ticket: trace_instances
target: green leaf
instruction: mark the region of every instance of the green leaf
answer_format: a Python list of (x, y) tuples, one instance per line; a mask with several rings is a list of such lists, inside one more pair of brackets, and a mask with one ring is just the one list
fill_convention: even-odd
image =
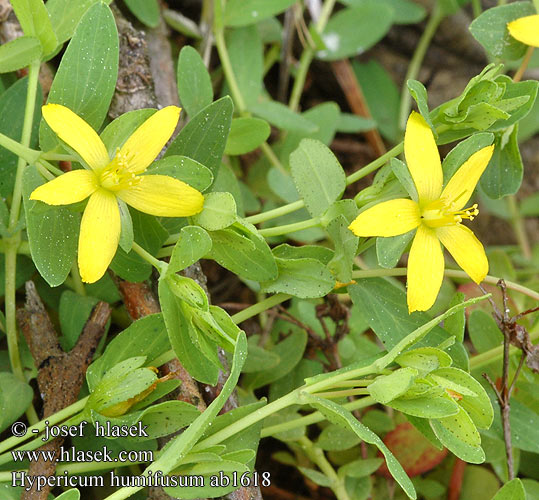
[(116, 118), (106, 126), (100, 136), (107, 149), (110, 158), (114, 157), (118, 148), (120, 148), (135, 131), (139, 127), (157, 111), (154, 109), (138, 109), (123, 114)]
[(526, 500), (527, 496), (522, 482), (519, 478), (515, 478), (504, 485), (495, 495), (492, 500)]
[(28, 66), (33, 62), (41, 58), (42, 52), (41, 44), (37, 38), (25, 35), (0, 45), (0, 73), (6, 73), (18, 70)]
[(418, 370), (407, 367), (398, 369), (388, 375), (381, 376), (375, 379), (375, 381), (368, 385), (367, 388), (371, 396), (379, 403), (386, 404), (392, 400), (397, 398), (408, 391), (408, 390), (413, 384), (418, 375)]
[(279, 362), (275, 367), (257, 372), (252, 374), (247, 374), (244, 379), (246, 386), (253, 390), (269, 384), (289, 374), (300, 361), (302, 359), (305, 348), (307, 344), (307, 335), (305, 331), (301, 330), (297, 330), (290, 334), (287, 338), (276, 344), (270, 352), (278, 356)]
[(316, 470), (304, 467), (299, 466), (298, 469), (309, 479), (316, 484), (320, 486), (327, 487), (332, 487), (333, 481), (324, 474)]
[(426, 89), (422, 83), (418, 81), (410, 78), (407, 82), (407, 86), (410, 93), (416, 102), (420, 113), (427, 123), (431, 129), (436, 140), (437, 136), (436, 130), (432, 123), (428, 106), (428, 98)]
[(351, 281), (352, 275), (353, 260), (356, 255), (358, 246), (359, 238), (348, 229), (349, 223), (343, 214), (335, 218), (327, 225), (326, 229), (334, 244), (335, 249), (335, 253), (328, 266), (331, 271), (340, 283), (347, 283)]
[(520, 187), (523, 177), (523, 165), (518, 144), (518, 125), (515, 125), (504, 132), (496, 135), (494, 152), (488, 165), (480, 180), (481, 187), (487, 196), (491, 198), (498, 199), (508, 195), (515, 194)]
[(301, 259), (306, 258), (315, 259), (326, 265), (329, 263), (333, 256), (334, 252), (328, 248), (325, 247), (312, 245), (294, 246), (286, 244), (282, 244), (272, 249), (274, 257), (278, 257), (284, 259)]
[(442, 166), (444, 177), (444, 186), (460, 167), (471, 156), (476, 152), (492, 144), (495, 136), (492, 133), (484, 132), (482, 133), (475, 133), (472, 136), (461, 142), (449, 152), (443, 161)]
[(210, 251), (212, 243), (210, 236), (204, 229), (197, 226), (186, 226), (181, 229), (178, 240), (172, 252), (168, 266), (167, 273), (175, 273), (186, 268), (199, 260)]
[(29, 200), (30, 193), (39, 186), (45, 183), (35, 166), (28, 166), (25, 170), (23, 177), (23, 199), (26, 219), (27, 233), (32, 257), (37, 269), (50, 286), (58, 286), (64, 282), (70, 271), (76, 254), (80, 219), (80, 215), (63, 206), (49, 206), (42, 202)]
[(71, 37), (80, 21), (89, 8), (98, 3), (110, 4), (112, 0), (47, 0), (46, 7), (49, 12), (50, 19), (58, 40), (59, 45), (63, 43)]
[(262, 89), (262, 82), (264, 71), (263, 45), (256, 26), (247, 26), (227, 31), (226, 38), (226, 45), (229, 53), (230, 61), (237, 85), (245, 103), (248, 108), (256, 103)]
[(124, 252), (128, 253), (131, 251), (134, 239), (134, 236), (132, 220), (128, 207), (126, 203), (119, 199), (118, 200), (118, 205), (120, 214), (121, 230), (119, 242), (119, 246)]
[(209, 231), (215, 231), (226, 228), (234, 223), (237, 219), (236, 210), (236, 203), (232, 194), (228, 192), (214, 192), (205, 194), (203, 211), (193, 217), (193, 221), (198, 225)]
[[(28, 77), (24, 77), (13, 84), (0, 96), (0, 132), (13, 140), (19, 141), (21, 137), (24, 120), (24, 114), (28, 84)], [(4, 148), (0, 146), (0, 197), (6, 199), (12, 196), (13, 191), (18, 160), (18, 156)], [(31, 138), (29, 146), (33, 148), (37, 145), (37, 140), (40, 116), (41, 116), (40, 109), (43, 97), (40, 86), (38, 87), (35, 104), (32, 128)]]
[(193, 405), (183, 401), (165, 401), (151, 406), (141, 411), (133, 411), (116, 418), (106, 417), (92, 410), (92, 422), (99, 422), (102, 426), (106, 426), (109, 421), (111, 426), (126, 427), (134, 426), (137, 422), (141, 422), (147, 436), (143, 435), (131, 437), (134, 442), (146, 441), (172, 434), (187, 426), (191, 423), (200, 415), (200, 411)]
[(341, 451), (349, 449), (360, 443), (359, 437), (351, 430), (335, 424), (329, 424), (327, 427), (323, 428), (316, 443), (317, 447), (327, 451)]
[(503, 343), (503, 334), (499, 329), (493, 317), (484, 311), (480, 310), (475, 310), (471, 312), (468, 321), (468, 331), (472, 344), (479, 354), (499, 346)]
[(202, 192), (206, 191), (212, 184), (214, 177), (211, 171), (206, 167), (194, 160), (185, 156), (169, 156), (153, 163), (145, 173), (152, 174), (167, 175), (182, 181)]
[(357, 478), (369, 476), (375, 473), (384, 461), (382, 458), (368, 458), (366, 459), (360, 459), (350, 462), (343, 466), (339, 468), (338, 473), (339, 476), (347, 476)]
[[(168, 235), (167, 231), (163, 227), (155, 217), (145, 214), (134, 209), (130, 209), (133, 226), (134, 236), (135, 241), (151, 254), (154, 255), (161, 247)], [(150, 276), (152, 269), (151, 265), (132, 250), (128, 253), (119, 247), (113, 260), (110, 265), (111, 269), (123, 279), (133, 282), (139, 282), (146, 279)]]
[(66, 491), (59, 495), (59, 496), (55, 497), (55, 500), (79, 500), (80, 498), (80, 491), (77, 489), (73, 488)]
[(178, 59), (177, 72), (177, 84), (180, 101), (182, 105), (190, 117), (193, 117), (204, 108), (212, 103), (213, 97), (213, 90), (210, 76), (206, 67), (202, 59), (197, 51), (191, 46), (187, 45), (182, 48)]
[[(245, 373), (252, 373), (271, 369), (278, 365), (280, 359), (278, 355), (259, 346), (253, 342), (249, 342), (249, 346), (248, 355), (242, 371)], [(254, 338), (252, 336), (248, 339)]]
[(326, 26), (322, 35), (326, 48), (321, 51), (317, 52), (317, 57), (323, 60), (337, 60), (361, 54), (370, 48), (386, 35), (391, 25), (393, 17), (393, 9), (386, 4), (370, 2), (354, 8), (348, 8), (341, 10), (332, 16)]
[(415, 417), (426, 418), (430, 419), (435, 418), (442, 418), (456, 415), (459, 411), (458, 405), (448, 397), (442, 396), (434, 396), (430, 394), (426, 396), (420, 396), (411, 398), (403, 397), (395, 399), (387, 403), (387, 405), (405, 414)]
[(429, 377), (445, 388), (450, 389), (462, 395), (462, 398), (457, 403), (464, 408), (476, 426), (483, 429), (487, 429), (491, 426), (493, 419), (493, 409), (489, 398), (483, 386), (468, 373), (457, 368), (451, 367), (444, 367), (431, 372)]
[(171, 345), (176, 355), (182, 364), (192, 377), (201, 382), (212, 385), (216, 385), (218, 379), (219, 369), (206, 355), (201, 347), (201, 343), (192, 339), (199, 337), (193, 325), (187, 308), (176, 297), (172, 292), (168, 283), (164, 278), (159, 281), (159, 299), (161, 306)]
[(0, 372), (0, 431), (4, 431), (8, 426), (24, 413), (32, 401), (33, 395), (33, 390), (29, 385), (21, 381), (11, 373), (5, 372)]
[(70, 351), (75, 345), (95, 305), (99, 302), (96, 298), (88, 296), (81, 296), (69, 290), (67, 290), (62, 293), (60, 300), (59, 313), (59, 318), (62, 335), (62, 346), (66, 352)]
[(390, 141), (396, 143), (399, 139), (398, 121), (400, 102), (400, 94), (398, 89), (391, 77), (381, 65), (375, 59), (363, 64), (353, 61), (353, 66), (354, 72), (360, 84), (369, 108), (381, 134)]
[[(420, 22), (426, 15), (426, 11), (424, 7), (409, 0), (377, 0), (378, 2), (386, 5), (393, 9), (393, 23), (398, 24), (412, 24)], [(358, 7), (365, 4), (365, 0), (343, 0), (343, 3), (352, 7), (356, 6)]]
[(417, 231), (413, 230), (403, 234), (392, 237), (378, 237), (376, 240), (376, 252), (379, 265), (384, 268), (389, 269), (396, 267), (403, 253), (416, 233)]
[[(405, 294), (398, 288), (382, 278), (356, 279), (356, 284), (348, 287), (354, 305), (365, 311), (369, 311), (367, 318), (370, 326), (383, 343), (387, 349), (391, 349), (415, 330), (428, 322), (430, 318), (428, 314), (420, 312), (408, 313)], [(437, 345), (450, 335), (437, 325), (430, 332), (428, 345)]]
[(165, 154), (165, 158), (174, 155), (186, 156), (209, 168), (215, 177), (219, 168), (230, 128), (233, 110), (232, 100), (229, 96), (225, 96), (206, 107), (192, 118), (170, 145)]
[(509, 33), (507, 27), (508, 23), (519, 18), (531, 15), (536, 14), (535, 10), (532, 3), (527, 1), (520, 1), (492, 8), (486, 10), (472, 22), (469, 28), (472, 34), (492, 56), (502, 59), (516, 60), (523, 56), (527, 48), (524, 44), (514, 39)]
[(288, 131), (309, 134), (317, 132), (319, 130), (318, 126), (313, 123), (300, 114), (296, 113), (283, 104), (275, 101), (264, 101), (252, 104), (249, 108), (249, 111), (270, 123), (278, 128)]
[(406, 191), (412, 200), (418, 202), (418, 196), (416, 187), (409, 170), (406, 164), (400, 160), (396, 158), (392, 158), (390, 162), (391, 169), (395, 176), (399, 181)]
[(430, 420), (430, 424), (436, 436), (441, 442), (445, 446), (458, 457), (463, 460), (470, 463), (483, 463), (485, 459), (485, 455), (480, 445), (481, 439), (479, 434), (472, 420), (465, 410), (461, 408), (458, 414), (439, 419), (434, 419)]
[(301, 298), (309, 298), (322, 297), (328, 294), (333, 288), (335, 284), (335, 280), (332, 276), (327, 267), (317, 260), (309, 258), (293, 259), (284, 259), (276, 257), (275, 260), (277, 264), (278, 271), (278, 275), (276, 279), (272, 281), (265, 281), (261, 282), (262, 290), (268, 293), (286, 293)]
[(379, 436), (366, 427), (359, 421), (346, 409), (334, 402), (309, 394), (303, 393), (302, 398), (306, 404), (309, 404), (318, 410), (323, 414), (333, 423), (342, 426), (351, 430), (364, 441), (377, 447), (385, 457), (387, 466), (393, 477), (403, 489), (409, 498), (414, 499), (417, 497), (413, 484), (400, 464), (391, 452), (382, 441)]
[(232, 120), (230, 132), (225, 149), (225, 153), (229, 155), (241, 155), (254, 150), (267, 140), (270, 134), (271, 129), (267, 122), (261, 119), (253, 118), (236, 118)]
[(140, 21), (147, 26), (154, 28), (159, 25), (160, 17), (160, 12), (157, 0), (124, 0), (127, 6), (139, 21)]
[[(465, 325), (466, 321), (464, 308), (458, 312), (448, 318), (444, 323), (444, 329), (456, 338), (456, 341), (462, 343), (464, 338)], [(453, 297), (448, 307), (452, 307), (463, 302), (466, 296), (461, 292), (457, 292)]]
[(154, 463), (156, 468), (166, 474), (172, 470), (176, 465), (179, 457), (186, 455), (193, 447), (205, 430), (207, 430), (213, 422), (216, 422), (217, 415), (225, 403), (236, 386), (242, 367), (247, 355), (247, 344), (245, 333), (241, 332), (237, 340), (232, 363), (230, 374), (221, 391), (217, 397), (199, 417), (180, 435), (175, 438), (163, 451), (161, 456)]
[(423, 376), (440, 367), (449, 367), (452, 363), (451, 357), (446, 352), (434, 347), (423, 347), (410, 350), (403, 353), (396, 357), (394, 361), (401, 366), (408, 367), (412, 367), (418, 370), (422, 376)]
[(58, 44), (57, 38), (53, 29), (49, 15), (42, 0), (11, 0), (11, 4), (20, 23), (25, 35), (38, 38), (42, 47), (43, 55), (47, 56), (55, 50)]
[(226, 9), (224, 15), (224, 22), (226, 26), (244, 26), (258, 23), (264, 19), (269, 18), (282, 12), (292, 6), (296, 0), (273, 0), (269, 2), (266, 0), (229, 0), (226, 5)]
[(86, 378), (89, 388), (93, 390), (106, 372), (115, 365), (130, 358), (141, 356), (146, 356), (146, 365), (150, 366), (151, 362), (170, 348), (166, 329), (162, 313), (145, 316), (134, 322), (109, 342), (103, 354), (91, 364), (86, 373)]
[(346, 185), (346, 177), (344, 171), (337, 159), (327, 146), (318, 141), (310, 139), (303, 139), (297, 149), (291, 154), (290, 159), (291, 170), (295, 185), (309, 212), (313, 217), (321, 215), (325, 210), (341, 197)]
[[(97, 3), (88, 10), (77, 27), (75, 33), (64, 54), (52, 84), (47, 102), (65, 105), (82, 118), (95, 129), (99, 129), (108, 111), (117, 80), (118, 66), (118, 35), (114, 18), (108, 6), (103, 3)], [(40, 130), (40, 146), (45, 151), (52, 150), (59, 141), (43, 119)]]
[(244, 222), (237, 222), (227, 228), (217, 231), (213, 231), (209, 234), (212, 239), (212, 248), (208, 256), (227, 269), (244, 278), (259, 281), (265, 281), (275, 279), (278, 273), (277, 265), (269, 247), (264, 238), (260, 236), (254, 227)]
[(337, 131), (343, 133), (355, 133), (367, 131), (376, 128), (376, 122), (371, 118), (367, 118), (347, 113), (340, 113), (339, 120), (337, 126)]

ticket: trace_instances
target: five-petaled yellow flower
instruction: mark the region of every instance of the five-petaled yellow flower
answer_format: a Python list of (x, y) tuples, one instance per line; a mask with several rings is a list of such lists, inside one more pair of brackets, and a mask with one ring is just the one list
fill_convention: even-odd
[(43, 117), (58, 137), (78, 154), (86, 168), (70, 171), (39, 187), (31, 193), (30, 199), (44, 202), (50, 205), (65, 205), (79, 202), (90, 197), (82, 217), (78, 247), (78, 263), (82, 280), (92, 284), (104, 275), (117, 250), (121, 229), (120, 214), (118, 199), (143, 212), (156, 216), (181, 217), (194, 215), (202, 210), (204, 198), (200, 192), (180, 180), (164, 175), (141, 175), (157, 156), (173, 133), (179, 118), (180, 108), (173, 106), (166, 107), (156, 112), (139, 127), (115, 153), (111, 159), (104, 144), (92, 127), (68, 108), (57, 104), (49, 104), (42, 107)]
[(539, 47), (539, 15), (532, 15), (520, 18), (508, 23), (507, 27), (512, 37), (526, 45), (534, 47)]
[(418, 202), (407, 199), (396, 199), (378, 204), (359, 214), (349, 227), (357, 236), (368, 237), (376, 236), (389, 237), (403, 234), (417, 228), (409, 254), (407, 277), (407, 299), (409, 312), (427, 310), (433, 305), (441, 286), (444, 272), (444, 259), (440, 241), (457, 262), (476, 283), (482, 282), (488, 271), (488, 262), (482, 245), (469, 228), (461, 224), (463, 219), (473, 219), (478, 213), (477, 204), (464, 209), (492, 155), (494, 146), (488, 146), (474, 153), (456, 172), (443, 189), (443, 174), (438, 150), (431, 130), (420, 114), (413, 111), (408, 120), (404, 142), (405, 157), (418, 194)]

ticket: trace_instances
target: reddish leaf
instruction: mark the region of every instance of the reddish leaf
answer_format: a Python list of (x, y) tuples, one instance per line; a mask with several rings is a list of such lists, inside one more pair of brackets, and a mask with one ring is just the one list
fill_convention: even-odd
[[(387, 433), (383, 441), (395, 456), (410, 477), (413, 477), (424, 473), (434, 468), (444, 459), (447, 454), (446, 448), (441, 451), (432, 446), (428, 440), (409, 422), (400, 423), (393, 431)], [(378, 469), (377, 473), (386, 477), (391, 477), (385, 462)]]

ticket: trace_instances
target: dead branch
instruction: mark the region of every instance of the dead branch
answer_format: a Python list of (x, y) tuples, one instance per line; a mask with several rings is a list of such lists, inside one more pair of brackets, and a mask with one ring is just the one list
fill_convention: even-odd
[[(26, 292), (26, 301), (24, 309), (17, 309), (17, 319), (38, 369), (37, 381), (43, 401), (43, 418), (47, 417), (76, 402), (83, 383), (86, 370), (92, 359), (100, 339), (103, 334), (111, 313), (110, 305), (102, 301), (96, 305), (75, 346), (69, 353), (65, 353), (60, 346), (57, 335), (33, 282), (29, 281), (25, 284)], [(51, 476), (55, 474), (56, 461), (45, 461), (41, 460), (30, 462), (28, 476)], [(33, 488), (23, 493), (22, 500), (46, 500), (50, 488), (46, 486), (38, 492)], [(63, 438), (58, 438), (43, 445), (40, 449), (58, 452), (63, 442)]]

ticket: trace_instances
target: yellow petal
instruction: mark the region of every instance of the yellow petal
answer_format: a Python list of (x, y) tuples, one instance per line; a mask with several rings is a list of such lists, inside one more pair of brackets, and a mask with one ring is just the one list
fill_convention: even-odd
[(527, 45), (535, 47), (539, 47), (539, 15), (530, 15), (532, 16), (523, 17), (511, 22), (507, 24), (509, 32), (513, 38)]
[(135, 173), (139, 173), (145, 170), (158, 155), (169, 139), (174, 131), (178, 121), (181, 109), (175, 106), (168, 106), (158, 111), (149, 118), (131, 135), (120, 149), (120, 155), (124, 157), (127, 163), (129, 171)]
[(479, 283), (484, 279), (488, 272), (489, 266), (488, 261), (483, 246), (470, 229), (463, 225), (460, 224), (456, 225), (441, 227), (436, 229), (437, 236), (453, 257), (459, 266), (471, 277), (474, 282)]
[(98, 135), (91, 126), (67, 107), (57, 104), (48, 104), (42, 107), (43, 118), (61, 140), (67, 144), (80, 155), (83, 160), (94, 170), (99, 170), (107, 165), (110, 160), (105, 146)]
[(66, 205), (78, 202), (84, 200), (98, 189), (97, 177), (94, 173), (87, 170), (75, 170), (66, 173), (40, 186), (33, 191), (30, 196), (30, 200), (38, 200), (46, 203), (50, 205)]
[(184, 217), (194, 215), (200, 212), (203, 208), (204, 196), (197, 190), (185, 183), (169, 176), (161, 175), (144, 175), (139, 177), (140, 181), (137, 185), (117, 192), (117, 196), (125, 202), (138, 210), (155, 216), (178, 217)]
[(364, 237), (375, 236), (389, 237), (403, 234), (417, 227), (420, 222), (420, 215), (418, 203), (408, 199), (395, 199), (378, 204), (364, 211), (350, 224), (349, 228), (355, 235)]
[(426, 204), (439, 198), (442, 189), (443, 177), (439, 153), (437, 147), (432, 131), (426, 122), (420, 114), (414, 111), (410, 116), (407, 123), (404, 142), (404, 148), (407, 165), (417, 190), (420, 206)]
[(492, 156), (494, 149), (494, 145), (483, 148), (472, 155), (469, 159), (462, 164), (449, 181), (442, 193), (441, 197), (452, 203), (452, 209), (459, 210), (464, 207), (469, 200), (482, 174), (486, 168)]
[(434, 303), (440, 289), (443, 277), (444, 267), (443, 251), (434, 231), (421, 223), (413, 241), (408, 261), (407, 282), (407, 300), (409, 313), (417, 310), (422, 311), (428, 310)]
[(120, 214), (116, 198), (111, 192), (100, 189), (92, 194), (82, 217), (78, 248), (78, 261), (81, 277), (84, 282), (92, 283), (100, 279), (106, 271), (116, 252), (119, 240), (121, 227)]

